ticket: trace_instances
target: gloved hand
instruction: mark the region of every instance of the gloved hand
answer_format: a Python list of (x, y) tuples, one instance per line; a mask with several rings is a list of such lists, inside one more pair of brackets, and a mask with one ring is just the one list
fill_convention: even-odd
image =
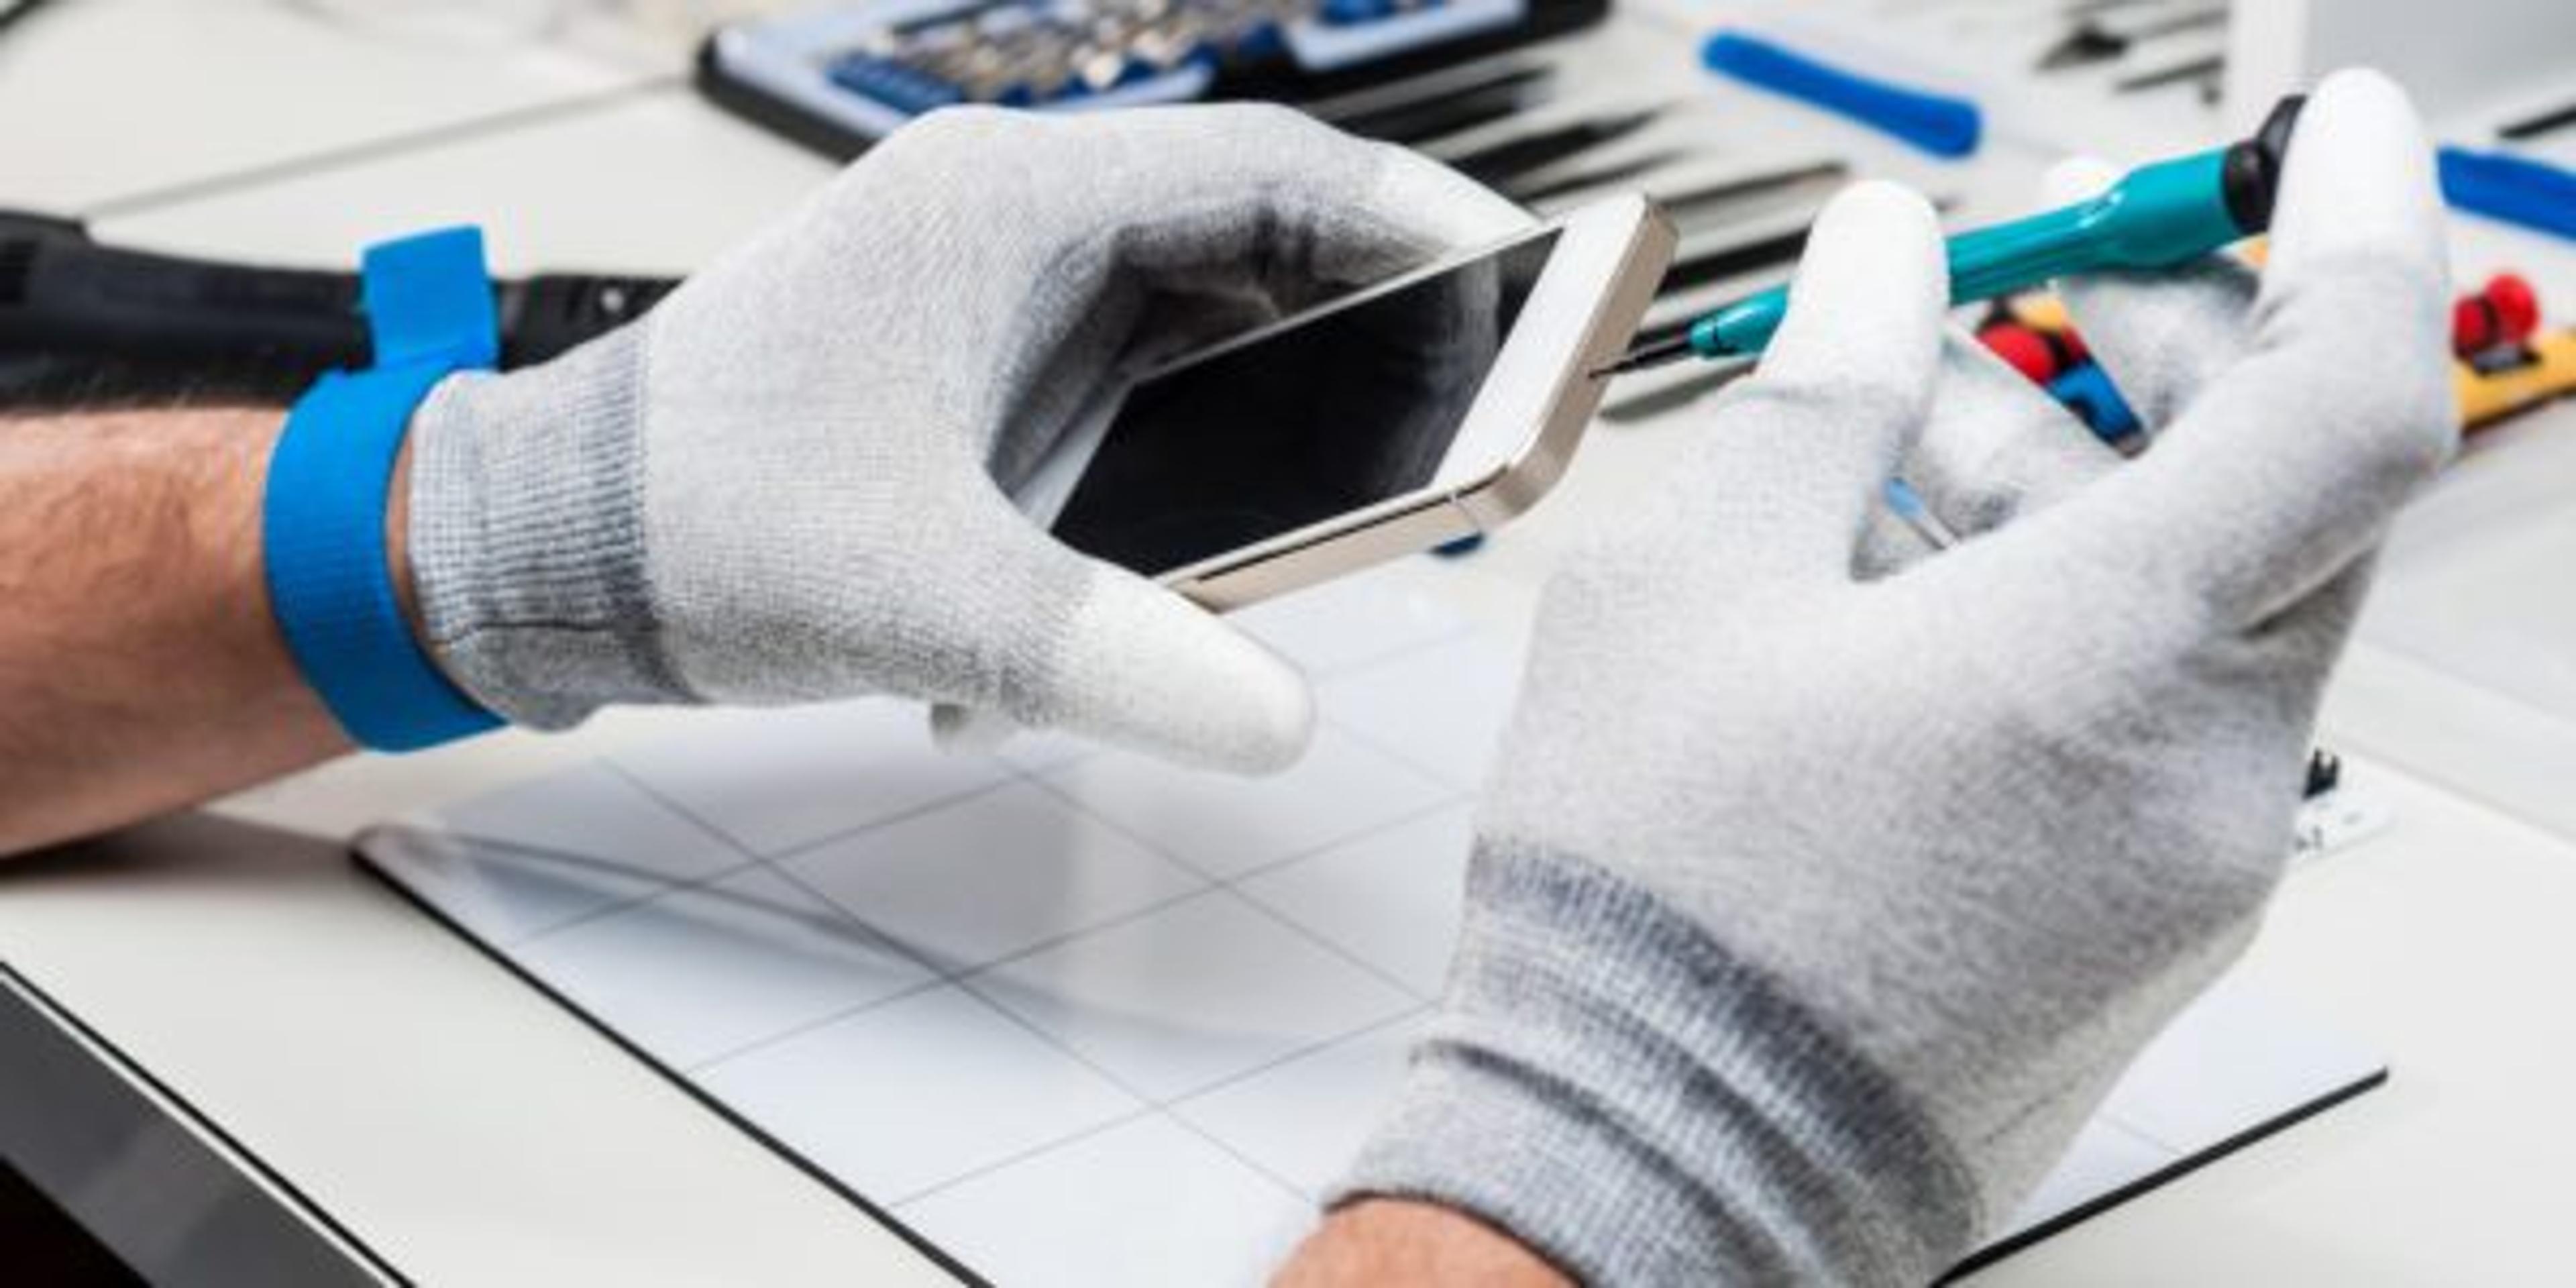
[[(1929, 209), (1893, 187), (1855, 188), (1819, 221), (1786, 324), (1756, 373), (1726, 394), (1669, 486), (1608, 540), (1569, 562), (1544, 596), (1524, 693), (1480, 817), (1466, 924), (1442, 1014), (1417, 1052), (1406, 1090), (1341, 1189), (1342, 1198), (1411, 1195), (1480, 1214), (1584, 1280), (1606, 1284), (1925, 1283), (1994, 1229), (2054, 1161), (2135, 1052), (2245, 945), (2286, 862), (2312, 718), (2393, 512), (2447, 454), (2457, 432), (2443, 374), (2445, 266), (2427, 146), (2401, 92), (2378, 76), (2345, 73), (2322, 85), (2299, 124), (2259, 295), (2226, 269), (2078, 287), (2078, 326), (2162, 436), (2127, 464), (1997, 363), (1942, 335), (1942, 256)], [(1885, 536), (1864, 543), (1881, 486), (1920, 433), (1908, 469), (1963, 543), (1919, 559)]]
[(507, 376), (459, 375), (440, 385), (413, 418), (409, 546), (428, 645), (446, 671), (483, 705), (521, 724), (557, 728), (611, 702), (788, 703), (882, 691), (997, 711), (1022, 724), (1063, 726), (1194, 762), (1248, 770), (1281, 766), (1303, 748), (1311, 709), (1301, 676), (1258, 644), (1151, 582), (1069, 551), (1022, 518), (1005, 495), (1092, 402), (1142, 364), (1460, 246), (1516, 231), (1526, 216), (1472, 183), (1400, 149), (1353, 140), (1282, 109), (1226, 106), (1060, 117), (966, 109), (938, 112), (881, 144), (795, 213), (694, 277), (642, 321), (540, 368)]

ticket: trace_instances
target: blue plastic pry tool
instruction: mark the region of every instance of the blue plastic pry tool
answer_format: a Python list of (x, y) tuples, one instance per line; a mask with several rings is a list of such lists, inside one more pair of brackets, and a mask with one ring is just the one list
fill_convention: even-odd
[(1835, 67), (1772, 40), (1723, 29), (1703, 43), (1701, 61), (1710, 70), (1844, 116), (1898, 138), (1935, 155), (1955, 158), (1974, 154), (1982, 139), (1982, 114), (1977, 104), (1969, 99), (1917, 89)]
[(2047, 392), (2082, 420), (2104, 443), (2115, 443), (2141, 431), (2142, 425), (2137, 415), (2100, 366), (2089, 362), (2069, 369), (2048, 383)]
[(2526, 157), (2445, 146), (2438, 154), (2439, 177), (2445, 200), (2457, 209), (2576, 240), (2576, 172)]

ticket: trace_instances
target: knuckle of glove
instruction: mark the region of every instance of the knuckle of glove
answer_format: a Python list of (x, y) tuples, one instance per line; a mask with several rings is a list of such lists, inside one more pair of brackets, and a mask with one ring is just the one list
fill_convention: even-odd
[(915, 194), (946, 193), (975, 176), (1006, 174), (1037, 168), (1062, 168), (1070, 159), (1063, 154), (1063, 123), (1044, 115), (978, 105), (944, 107), (918, 117), (873, 146), (859, 161), (843, 170), (832, 186), (832, 197), (842, 201), (879, 199), (890, 193)]
[(1229, 145), (1256, 151), (1273, 147), (1360, 146), (1353, 137), (1331, 128), (1304, 112), (1281, 104), (1266, 102), (1236, 102), (1177, 109), (1176, 113), (1186, 112), (1211, 135), (1225, 140)]
[(1049, 129), (1050, 117), (977, 104), (944, 107), (922, 115), (886, 138), (867, 154), (867, 160), (916, 161), (918, 153), (943, 159), (977, 153), (989, 147), (1006, 146), (1043, 136)]

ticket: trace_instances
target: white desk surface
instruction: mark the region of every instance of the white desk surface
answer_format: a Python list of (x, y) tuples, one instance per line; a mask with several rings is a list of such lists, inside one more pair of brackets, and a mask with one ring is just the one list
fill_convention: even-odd
[(683, 69), (675, 53), (636, 42), (610, 42), (577, 27), (544, 42), (483, 39), (407, 40), (359, 22), (318, 17), (332, 0), (83, 0), (26, 19), (0, 46), (0, 182), (9, 203), (64, 214), (86, 213), (214, 182), (243, 180), (285, 166), (443, 132), (499, 129), (535, 114), (568, 111), (654, 83), (675, 83)]
[[(626, 711), (558, 739), (510, 733), (414, 758), (348, 760), (224, 803), (215, 810), (0, 871), (0, 954), (218, 1122), (404, 1271), (426, 1282), (937, 1282), (891, 1236), (360, 873), (334, 842), (368, 820), (479, 789), (688, 717)], [(472, 77), (427, 56), (312, 26), (272, 4), (84, 0), (33, 20), (0, 44), (0, 116), (19, 122), (82, 107), (79, 126), (0, 137), (0, 203), (103, 210), (102, 234), (175, 247), (330, 263), (370, 237), (468, 217), (488, 227), (497, 264), (677, 270), (701, 261), (828, 175), (829, 167), (649, 80), (652, 70), (563, 51), (471, 56)], [(2561, 1072), (2576, 1053), (2576, 1014), (2558, 995), (2576, 973), (2576, 941), (2558, 923), (2576, 904), (2576, 844), (2364, 756), (2353, 757), (2351, 781), (2396, 807), (2392, 832), (2295, 873), (2246, 965), (2266, 986), (2382, 1049), (2396, 1072), (2389, 1086), (1987, 1270), (1978, 1284), (2518, 1283), (2559, 1277), (2560, 1166), (2576, 1139)], [(1477, 611), (1510, 612), (1565, 536), (1654, 469), (1681, 433), (1672, 423), (1599, 433), (1561, 497), (1451, 575)], [(2402, 735), (2418, 695), (2399, 664), (2366, 658), (2338, 691), (2328, 724)], [(367, 142), (553, 104), (570, 109), (370, 153)], [(254, 168), (263, 175), (169, 202), (116, 200)], [(143, 87), (108, 91), (94, 77), (140, 59)], [(297, 95), (253, 88), (322, 65)], [(331, 163), (308, 172), (281, 163), (320, 153)]]

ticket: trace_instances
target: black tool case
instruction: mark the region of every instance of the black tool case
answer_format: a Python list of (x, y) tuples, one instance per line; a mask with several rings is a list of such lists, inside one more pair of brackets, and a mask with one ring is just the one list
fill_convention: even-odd
[[(699, 50), (695, 81), (704, 96), (728, 110), (827, 155), (847, 159), (919, 112), (954, 103), (987, 103), (1047, 110), (1084, 110), (1154, 103), (1218, 100), (1312, 101), (1417, 76), (1588, 27), (1607, 16), (1610, 0), (1257, 0), (1259, 23), (1243, 21), (1253, 5), (1242, 0), (1178, 0), (1158, 7), (1174, 23), (1222, 13), (1237, 23), (1181, 50), (1154, 47), (1155, 30), (1137, 32), (1129, 49), (1092, 48), (1085, 58), (1034, 59), (1033, 80), (1002, 85), (961, 83), (938, 75), (939, 63), (971, 57), (996, 15), (1045, 12), (1061, 6), (1018, 0), (936, 0), (929, 5), (871, 0), (858, 4), (832, 4), (725, 26), (710, 36)], [(1115, 69), (1086, 81), (1071, 70), (1077, 60), (1090, 70)]]

